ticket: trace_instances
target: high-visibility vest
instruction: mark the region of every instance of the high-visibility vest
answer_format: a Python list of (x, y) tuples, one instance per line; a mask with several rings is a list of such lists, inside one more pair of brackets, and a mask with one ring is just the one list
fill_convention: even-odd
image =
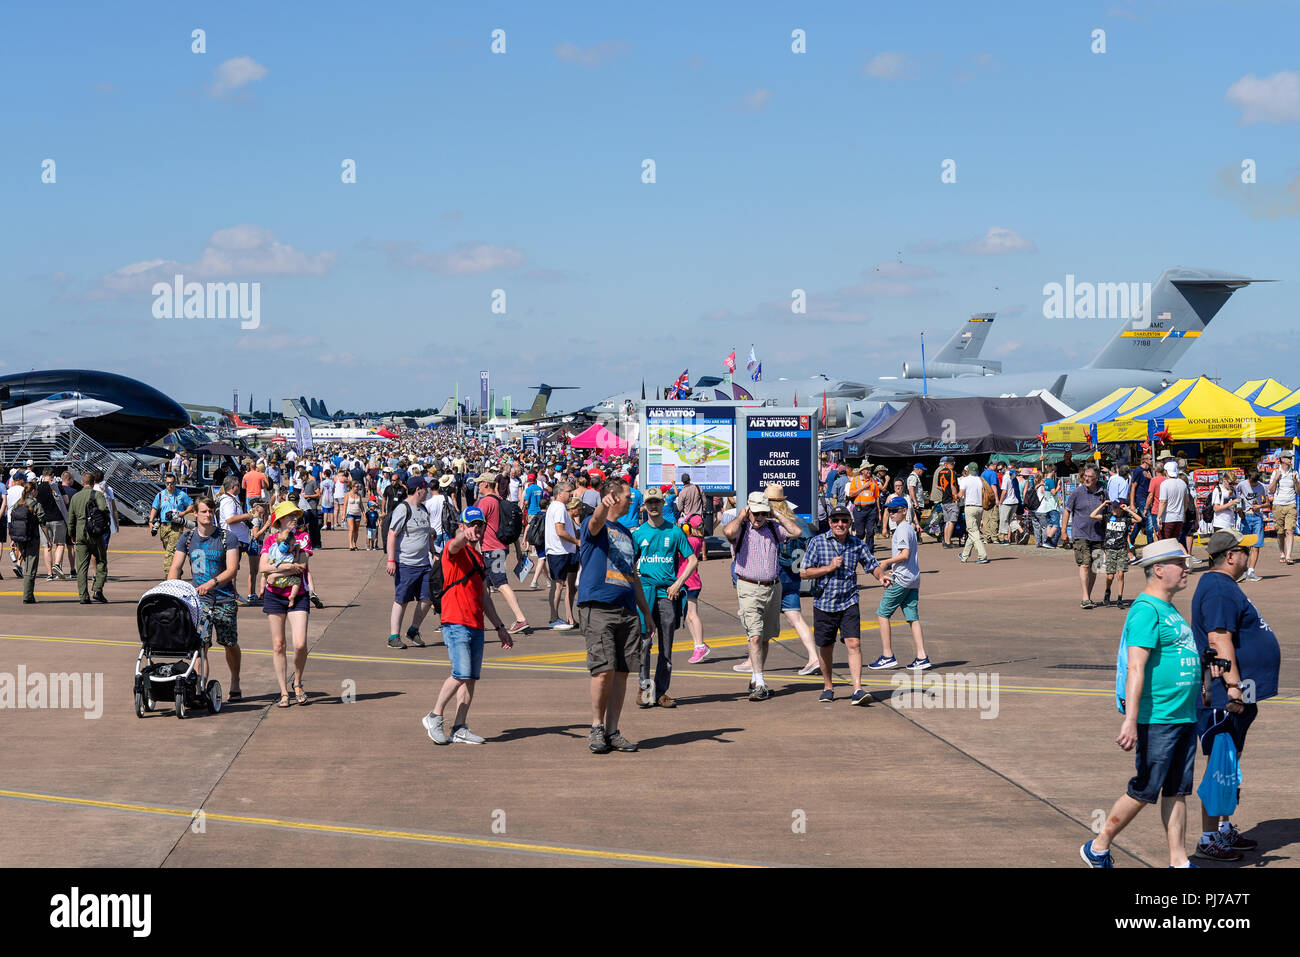
[(849, 495), (853, 498), (854, 504), (863, 505), (875, 504), (880, 494), (880, 487), (874, 478), (869, 478), (864, 484), (856, 476), (849, 490)]

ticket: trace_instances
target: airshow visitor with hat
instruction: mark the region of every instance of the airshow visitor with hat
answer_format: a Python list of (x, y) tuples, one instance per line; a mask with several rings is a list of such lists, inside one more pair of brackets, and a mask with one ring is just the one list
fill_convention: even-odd
[(849, 534), (851, 517), (846, 506), (835, 505), (831, 508), (828, 517), (828, 530), (812, 538), (805, 556), (800, 577), (814, 580), (814, 639), (820, 658), (824, 689), (818, 699), (826, 703), (835, 700), (832, 685), (834, 647), (837, 636), (845, 643), (853, 687), (850, 704), (860, 706), (870, 705), (870, 696), (861, 686), (862, 657), (860, 641), (860, 610), (856, 572), (859, 565), (888, 588), (893, 580), (882, 571), (880, 565), (861, 540)]
[(406, 634), (406, 640), (420, 647), (425, 646), (420, 634), (420, 626), (434, 604), (431, 591), (433, 576), (432, 561), (431, 516), (424, 506), (427, 490), (426, 480), (413, 473), (406, 484), (407, 498), (391, 513), (386, 545), (386, 573), (394, 579), (395, 596), (390, 615), (390, 632), (387, 643), (390, 648), (402, 649), (406, 647), (401, 638), (401, 626), (406, 607), (411, 602), (416, 603), (412, 622)]
[[(262, 608), (269, 621), (274, 667), (280, 690), (279, 708), (289, 707), (290, 697), (287, 681), (286, 624), (291, 631), (294, 650), (294, 698), (300, 706), (309, 703), (302, 681), (308, 653), (307, 632), (310, 604), (306, 589), (300, 586), (291, 604), (289, 596), (295, 593), (293, 585), (275, 584), (280, 577), (296, 577), (305, 582), (309, 573), (309, 558), (312, 551), (308, 531), (297, 527), (303, 511), (295, 504), (287, 501), (277, 505), (274, 511), (272, 531), (264, 538), (260, 576), (267, 578), (262, 597)], [(269, 553), (278, 546), (279, 533), (289, 532), (294, 537), (299, 560), (272, 566)], [(269, 574), (274, 568), (274, 578)]]
[(1136, 749), (1134, 774), (1125, 793), (1113, 804), (1098, 835), (1080, 847), (1080, 857), (1092, 868), (1113, 868), (1110, 844), (1145, 806), (1160, 801), (1171, 867), (1189, 867), (1185, 846), (1186, 824), (1186, 798), (1193, 786), (1200, 662), (1191, 628), (1172, 603), (1173, 596), (1187, 586), (1189, 555), (1178, 541), (1166, 538), (1144, 546), (1138, 565), (1143, 569), (1148, 585), (1133, 602), (1126, 617), (1117, 664), (1117, 704), (1124, 717), (1116, 742), (1125, 752)]
[[(654, 630), (643, 629), (640, 653), (640, 686), (639, 703), (641, 707), (675, 707), (677, 702), (668, 695), (672, 669), (671, 656), (675, 629), (685, 616), (685, 584), (697, 567), (698, 560), (683, 530), (664, 518), (665, 496), (661, 490), (653, 487), (645, 493), (644, 500), (647, 520), (632, 533), (640, 585), (655, 625)], [(659, 656), (652, 683), (650, 679), (650, 663), (652, 632), (658, 632)]]
[[(1258, 713), (1258, 702), (1277, 695), (1281, 655), (1278, 638), (1237, 583), (1246, 574), (1253, 549), (1259, 544), (1254, 534), (1244, 535), (1234, 529), (1222, 529), (1212, 534), (1206, 546), (1210, 559), (1208, 570), (1201, 574), (1192, 601), (1192, 629), (1199, 655), (1214, 659), (1209, 669), (1210, 687), (1209, 701), (1202, 695), (1197, 714), (1197, 731), (1204, 755), (1210, 756), (1216, 735), (1229, 734), (1238, 756), (1244, 749), (1246, 734)], [(1212, 817), (1202, 809), (1202, 833), (1194, 856), (1215, 860), (1238, 860), (1241, 851), (1257, 849), (1257, 842), (1241, 836), (1227, 815)]]
[(1261, 473), (1257, 466), (1248, 470), (1245, 475), (1236, 485), (1236, 490), (1241, 502), (1241, 510), (1239, 530), (1246, 536), (1255, 536), (1255, 543), (1251, 549), (1249, 565), (1242, 580), (1257, 582), (1262, 580), (1255, 570), (1260, 555), (1264, 534), (1264, 524), (1262, 509), (1268, 500), (1268, 489), (1260, 480)]
[[(439, 745), (452, 743), (483, 744), (486, 740), (469, 729), (467, 719), (477, 682), (480, 678), (485, 643), (484, 618), (491, 620), (503, 650), (511, 650), (513, 642), (493, 604), (487, 583), (486, 566), (478, 545), (486, 528), (486, 521), (481, 510), (471, 506), (462, 511), (455, 536), (445, 544), (440, 559), (444, 588), (442, 598), (442, 634), (451, 662), (451, 673), (440, 689), (434, 708), (421, 720), (430, 738)], [(456, 702), (456, 712), (450, 736), (445, 729), (444, 711), (454, 698)]]
[(892, 579), (878, 605), (877, 614), (882, 646), (882, 655), (867, 667), (876, 670), (895, 668), (899, 664), (892, 653), (891, 630), (890, 620), (895, 611), (902, 608), (904, 619), (909, 625), (916, 648), (914, 659), (905, 667), (914, 671), (924, 671), (932, 666), (925, 649), (922, 628), (919, 618), (919, 591), (920, 575), (918, 550), (919, 540), (914, 526), (907, 519), (909, 501), (906, 497), (896, 496), (886, 501), (885, 508), (896, 524), (891, 540), (891, 557), (880, 564), (882, 573), (889, 568)]
[(802, 676), (810, 675), (820, 669), (820, 660), (810, 627), (802, 615), (799, 572), (812, 534), (811, 530), (794, 512), (785, 496), (783, 486), (775, 483), (766, 486), (765, 493), (776, 517), (785, 516), (793, 519), (800, 529), (800, 535), (790, 537), (781, 543), (778, 555), (781, 592), (781, 614), (795, 631), (807, 655), (807, 661), (796, 673)]
[(973, 549), (977, 556), (976, 564), (988, 564), (989, 560), (981, 534), (980, 524), (984, 515), (983, 503), (984, 499), (983, 490), (986, 484), (981, 477), (976, 463), (971, 462), (967, 464), (964, 475), (957, 480), (957, 489), (962, 498), (967, 540), (960, 557), (961, 563), (966, 563)]
[(1288, 565), (1293, 564), (1292, 551), (1297, 519), (1297, 474), (1293, 468), (1293, 453), (1289, 448), (1280, 453), (1278, 466), (1271, 475), (1268, 491), (1272, 501), (1272, 515), (1278, 537), (1280, 561)]
[(781, 611), (779, 569), (779, 546), (788, 537), (798, 537), (801, 531), (792, 516), (774, 515), (766, 494), (756, 491), (749, 494), (746, 506), (723, 528), (723, 535), (734, 545), (736, 557), (734, 568), (741, 621), (748, 639), (751, 676), (749, 701), (766, 701), (771, 695), (763, 674), (770, 640), (780, 634)]

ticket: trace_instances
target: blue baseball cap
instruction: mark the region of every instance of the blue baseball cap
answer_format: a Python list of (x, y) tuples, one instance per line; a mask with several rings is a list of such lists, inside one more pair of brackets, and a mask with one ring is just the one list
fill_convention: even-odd
[(908, 507), (908, 500), (901, 496), (892, 496), (885, 504), (886, 509), (904, 509)]
[(464, 509), (461, 514), (460, 520), (462, 524), (468, 524), (478, 522), (486, 524), (486, 520), (482, 510), (474, 506), (469, 506)]
[(914, 464), (913, 469), (919, 469), (924, 471), (927, 468), (922, 463), (918, 462)]

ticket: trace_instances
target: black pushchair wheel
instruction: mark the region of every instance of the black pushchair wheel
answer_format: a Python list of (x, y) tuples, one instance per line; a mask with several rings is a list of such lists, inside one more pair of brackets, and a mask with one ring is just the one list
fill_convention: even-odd
[(182, 682), (176, 681), (176, 688), (174, 700), (175, 704), (175, 712), (178, 719), (184, 719), (186, 715), (185, 691)]
[(216, 713), (220, 712), (223, 702), (222, 693), (222, 689), (219, 681), (212, 680), (208, 682), (206, 690), (206, 702), (209, 709), (212, 713)]
[(135, 710), (138, 718), (143, 718), (146, 710), (145, 703), (145, 699), (142, 693), (137, 690), (134, 695)]

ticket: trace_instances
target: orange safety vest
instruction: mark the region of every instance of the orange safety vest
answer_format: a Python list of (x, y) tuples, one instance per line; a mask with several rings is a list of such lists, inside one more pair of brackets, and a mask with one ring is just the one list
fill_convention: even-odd
[(874, 478), (869, 478), (866, 483), (861, 483), (859, 477), (855, 477), (848, 490), (849, 495), (853, 498), (854, 504), (861, 505), (868, 505), (875, 504), (880, 494), (880, 487)]

